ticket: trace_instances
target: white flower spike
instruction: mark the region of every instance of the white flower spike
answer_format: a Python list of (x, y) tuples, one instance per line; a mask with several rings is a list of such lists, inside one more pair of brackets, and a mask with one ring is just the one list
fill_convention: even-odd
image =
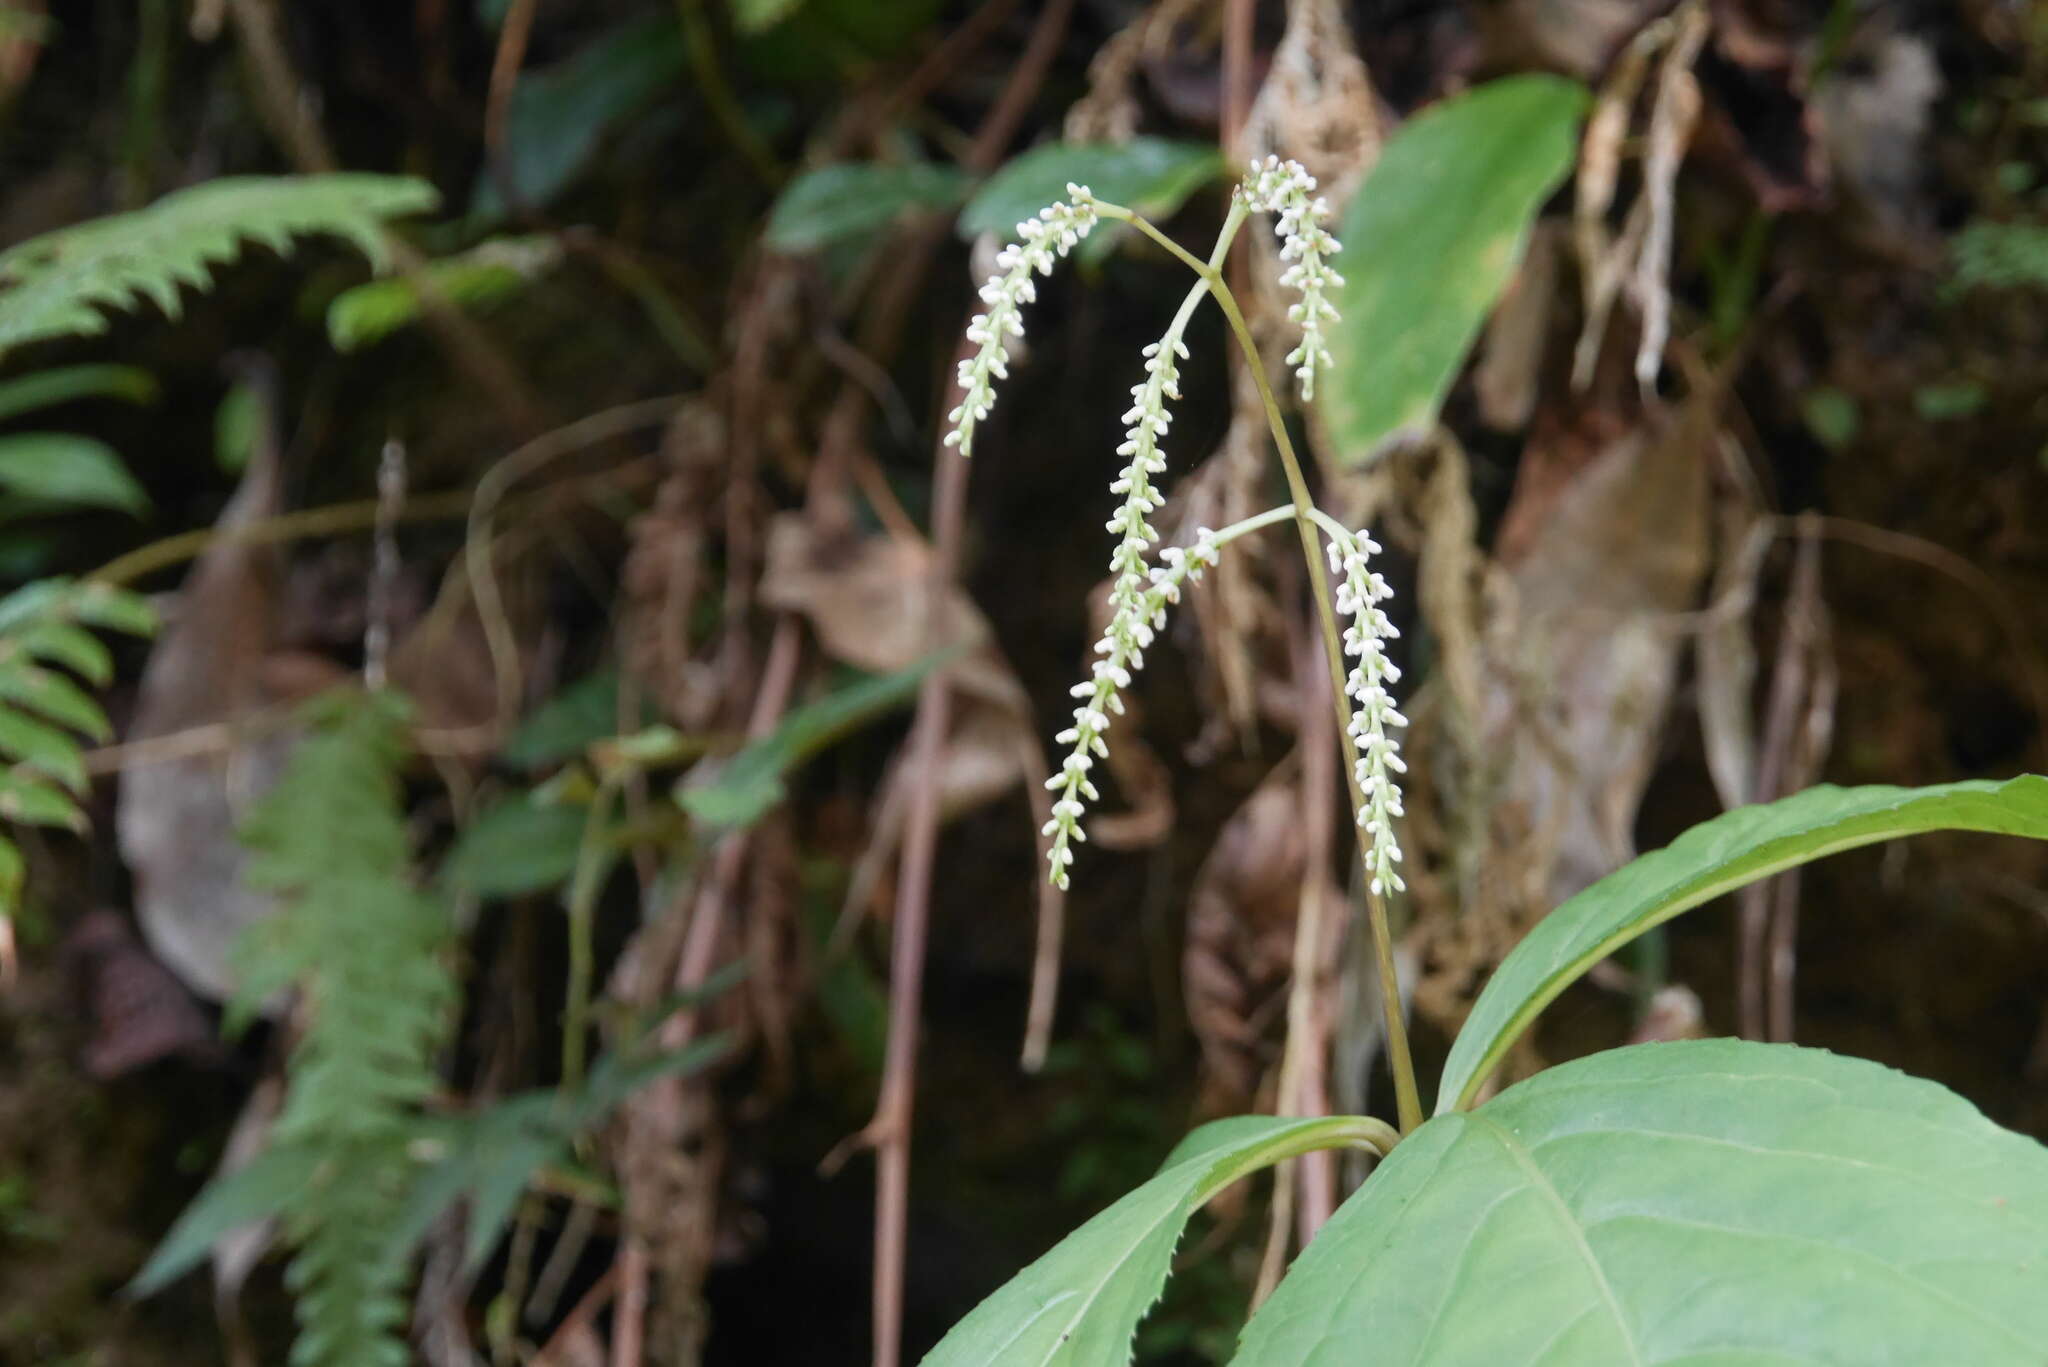
[(1251, 208), (1276, 214), (1275, 232), (1281, 240), (1281, 259), (1291, 263), (1281, 276), (1281, 284), (1299, 291), (1300, 301), (1290, 307), (1288, 317), (1301, 328), (1301, 343), (1285, 359), (1295, 367), (1303, 401), (1313, 400), (1316, 374), (1333, 363), (1322, 330), (1339, 316), (1327, 293), (1344, 285), (1343, 277), (1327, 263), (1342, 246), (1321, 224), (1331, 213), (1327, 201), (1313, 196), (1318, 182), (1297, 162), (1270, 156), (1252, 163), (1242, 189)]
[[(1076, 685), (1071, 694), (1082, 701), (1073, 714), (1074, 724), (1056, 737), (1058, 743), (1072, 747), (1063, 768), (1046, 783), (1057, 795), (1043, 833), (1054, 840), (1048, 855), (1050, 880), (1063, 890), (1069, 886), (1069, 868), (1075, 860), (1071, 845), (1086, 840), (1079, 822), (1087, 802), (1100, 797), (1088, 776), (1095, 759), (1108, 756), (1104, 737), (1114, 716), (1125, 712), (1119, 694), (1143, 663), (1143, 652), (1165, 625), (1168, 607), (1179, 602), (1183, 583), (1199, 580), (1203, 571), (1216, 563), (1220, 551), (1215, 533), (1203, 527), (1191, 547), (1168, 547), (1160, 553), (1160, 564), (1144, 571), (1141, 551), (1136, 561), (1137, 569), (1122, 569), (1110, 600), (1116, 610), (1096, 649), (1092, 681)], [(1119, 551), (1119, 565), (1129, 564), (1124, 555), (1131, 542), (1129, 535)]]
[(957, 375), (962, 400), (947, 416), (951, 427), (943, 444), (958, 447), (963, 456), (970, 455), (976, 426), (989, 415), (994, 399), (994, 380), (1006, 378), (1010, 338), (1022, 336), (1021, 306), (1036, 299), (1034, 273), (1050, 276), (1056, 263), (1084, 239), (1098, 221), (1093, 194), (1087, 187), (1069, 183), (1067, 189), (1070, 202), (1056, 202), (1017, 226), (1018, 240), (1004, 247), (995, 260), (999, 271), (980, 288), (979, 295), (988, 308), (972, 318), (965, 337), (978, 347), (975, 356), (961, 361)]
[(1399, 681), (1400, 671), (1387, 659), (1383, 643), (1399, 635), (1379, 605), (1392, 596), (1383, 578), (1369, 567), (1369, 557), (1381, 549), (1363, 530), (1342, 541), (1333, 538), (1327, 547), (1331, 570), (1338, 578), (1335, 603), (1339, 613), (1352, 619), (1343, 636), (1344, 652), (1356, 659), (1344, 691), (1354, 701), (1347, 729), (1358, 747), (1356, 777), (1364, 799), (1358, 819), (1371, 841), (1368, 874), (1371, 891), (1377, 896), (1406, 888), (1395, 867), (1402, 859), (1392, 822), (1403, 815), (1401, 792), (1394, 775), (1407, 772), (1392, 731), (1408, 724), (1395, 707), (1387, 686)]

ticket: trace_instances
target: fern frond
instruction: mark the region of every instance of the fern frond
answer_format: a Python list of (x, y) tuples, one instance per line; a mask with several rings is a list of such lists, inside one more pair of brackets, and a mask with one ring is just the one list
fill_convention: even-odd
[(290, 1057), (290, 1088), (272, 1136), (272, 1145), (317, 1153), (314, 1177), (291, 1196), (281, 1214), (295, 1254), (290, 1273), (300, 1325), (291, 1360), (300, 1367), (380, 1367), (405, 1363), (406, 1260), (391, 1252), (416, 1164), (410, 1150), (420, 1104), (438, 1083), (432, 1061), (447, 1028), (456, 985), (444, 961), (451, 929), (442, 906), (412, 886), (398, 779), (405, 752), (404, 708), (386, 696), (348, 695), (318, 703), (312, 732), (244, 829), (250, 883), (278, 892), (282, 911), (250, 930), (238, 947), (245, 1007), (291, 985), (301, 993), (303, 1031)]
[(87, 221), (23, 242), (0, 254), (0, 351), (37, 339), (104, 332), (108, 323), (101, 309), (124, 309), (149, 299), (173, 317), (179, 312), (181, 286), (208, 287), (213, 267), (232, 260), (250, 239), (288, 255), (297, 235), (329, 234), (350, 240), (380, 267), (387, 261), (381, 224), (387, 219), (434, 208), (438, 197), (431, 186), (414, 178), (338, 173), (314, 176), (223, 178), (173, 193), (142, 210)]
[[(77, 799), (87, 785), (81, 739), (99, 742), (110, 734), (106, 716), (92, 697), (52, 665), (75, 673), (95, 685), (104, 684), (112, 670), (109, 653), (87, 628), (94, 627), (147, 635), (155, 629), (154, 615), (141, 597), (108, 585), (52, 579), (31, 584), (0, 600), (0, 761), (0, 818), (13, 823), (83, 830), (86, 821)], [(0, 835), (0, 944), (6, 944), (6, 926), (19, 907), (24, 867), (19, 848)]]
[(2048, 285), (2048, 226), (1977, 219), (1965, 225), (1951, 241), (1952, 288), (1959, 291), (1979, 288), (1998, 289), (2041, 288)]

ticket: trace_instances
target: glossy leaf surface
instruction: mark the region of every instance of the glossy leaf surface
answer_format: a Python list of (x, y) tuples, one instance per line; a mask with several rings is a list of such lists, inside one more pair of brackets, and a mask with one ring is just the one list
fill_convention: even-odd
[(2048, 837), (2048, 778), (2024, 776), (2005, 782), (1968, 782), (1915, 789), (1886, 786), (1816, 787), (1775, 802), (1740, 808), (1694, 827), (1663, 849), (1647, 853), (1581, 892), (1545, 917), (1513, 950), (1488, 982), (1447, 1058), (1437, 1104), (1438, 1113), (1468, 1104), (1495, 1065), (1540, 1010), (1596, 962), (1652, 927), (1749, 882), (1832, 853), (1893, 838), (1944, 829)]
[(1871, 1063), (1798, 1047), (1717, 1040), (1635, 1046), (1552, 1068), (1472, 1112), (1438, 1116), (1410, 1135), (1314, 1240), (1248, 1328), (1236, 1363), (1251, 1367), (1371, 1361), (1425, 1367), (1738, 1367), (2040, 1364), (2048, 1330), (2048, 1149), (1994, 1125), (1948, 1090)]
[(1399, 129), (1352, 200), (1338, 234), (1344, 249), (1334, 264), (1347, 281), (1333, 300), (1342, 316), (1330, 334), (1336, 367), (1324, 401), (1324, 414), (1344, 464), (1369, 461), (1389, 439), (1426, 437), (1479, 329), (1518, 268), (1534, 216), (1574, 163), (1584, 91), (1571, 81), (1531, 74), (1499, 80), (1433, 106)]
[(1240, 1117), (1207, 1125), (1190, 1135), (1155, 1177), (1088, 1222), (978, 1306), (923, 1361), (929, 1367), (1126, 1367), (1136, 1326), (1165, 1283), (1174, 1247), (1189, 1217), (1227, 1184), (1283, 1159), (1318, 1149), (1372, 1142), (1386, 1127), (1352, 1118), (1290, 1119)]

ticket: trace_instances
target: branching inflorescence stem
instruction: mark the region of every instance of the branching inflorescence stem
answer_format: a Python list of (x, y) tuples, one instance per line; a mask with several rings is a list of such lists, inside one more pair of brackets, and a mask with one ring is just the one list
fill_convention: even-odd
[[(1397, 775), (1403, 768), (1391, 730), (1404, 724), (1386, 688), (1400, 677), (1380, 643), (1395, 634), (1379, 605), (1390, 591), (1366, 560), (1378, 547), (1317, 510), (1252, 334), (1220, 270), (1233, 238), (1251, 211), (1274, 212), (1287, 267), (1281, 281), (1301, 293), (1288, 315), (1301, 329), (1301, 343), (1288, 356), (1307, 401), (1317, 375), (1331, 360), (1322, 328), (1337, 316), (1325, 293), (1343, 282), (1328, 262), (1340, 246), (1321, 225), (1328, 206), (1314, 196), (1315, 181), (1297, 165), (1268, 158), (1254, 167), (1235, 193), (1210, 260), (1198, 259), (1133, 211), (1069, 185), (1073, 206), (1054, 205), (1019, 227), (1020, 241), (997, 259), (1002, 272), (982, 289), (990, 308), (968, 334), (981, 348), (960, 370), (962, 397), (948, 442), (967, 450), (1007, 359), (1006, 339), (1020, 332), (1019, 307), (1033, 296), (1032, 273), (1045, 273), (1099, 219), (1126, 222), (1188, 266), (1199, 278), (1160, 341), (1145, 349), (1145, 380), (1134, 387), (1126, 440), (1118, 452), (1130, 459), (1111, 489), (1125, 500), (1107, 527), (1120, 538), (1112, 559), (1111, 622), (1097, 646), (1091, 680), (1075, 687), (1074, 724), (1057, 738), (1072, 749), (1055, 777), (1049, 877), (1065, 888), (1086, 802), (1099, 797), (1088, 776), (1095, 760), (1108, 754), (1103, 736), (1122, 707), (1120, 696), (1186, 582), (1197, 579), (1228, 541), (1283, 519), (1295, 521), (1318, 611), (1368, 891), (1367, 910), (1378, 966), (1400, 1127), (1406, 1133), (1422, 1120), (1394, 959), (1385, 897), (1401, 887), (1393, 821), (1402, 815)], [(1147, 519), (1164, 501), (1152, 479), (1166, 468), (1158, 440), (1168, 429), (1167, 399), (1177, 399), (1183, 333), (1203, 293), (1214, 296), (1246, 358), (1266, 413), (1289, 489), (1290, 504), (1216, 532), (1201, 530), (1192, 546), (1162, 550), (1155, 566), (1146, 559), (1158, 536)], [(1298, 934), (1320, 944), (1320, 926), (1305, 923), (1321, 902), (1313, 898)], [(1329, 566), (1343, 578), (1333, 598), (1319, 533), (1329, 535)], [(1339, 629), (1339, 612), (1353, 618), (1347, 632)]]

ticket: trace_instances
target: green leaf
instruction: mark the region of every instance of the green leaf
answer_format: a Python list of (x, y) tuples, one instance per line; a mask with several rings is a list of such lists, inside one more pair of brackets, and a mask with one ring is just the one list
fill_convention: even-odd
[(491, 1254), (536, 1171), (569, 1160), (573, 1139), (604, 1119), (636, 1090), (662, 1077), (692, 1075), (731, 1051), (730, 1039), (713, 1035), (675, 1050), (636, 1059), (611, 1051), (597, 1059), (584, 1086), (579, 1092), (531, 1091), (508, 1097), (470, 1115), (442, 1119), (427, 1137), (440, 1154), (417, 1177), (405, 1203), (405, 1220), (392, 1231), (391, 1256), (403, 1261), (436, 1220), (458, 1199), (468, 1200), (465, 1265), (473, 1271)]
[(749, 827), (784, 798), (784, 776), (813, 755), (869, 719), (907, 702), (927, 672), (958, 654), (958, 650), (936, 654), (893, 674), (867, 677), (789, 713), (775, 731), (743, 748), (722, 764), (703, 764), (692, 770), (675, 788), (676, 802), (695, 819), (724, 830)]
[(222, 399), (215, 412), (214, 441), (216, 463), (222, 472), (238, 476), (245, 470), (255, 450), (262, 431), (264, 411), (261, 393), (254, 384), (243, 381), (232, 385)]
[(204, 1261), (220, 1238), (238, 1228), (274, 1216), (309, 1182), (322, 1158), (317, 1150), (306, 1145), (267, 1148), (243, 1167), (211, 1180), (180, 1216), (127, 1288), (127, 1294), (137, 1298), (154, 1294)]
[(105, 364), (85, 364), (43, 370), (0, 384), (0, 420), (8, 420), (31, 411), (88, 398), (113, 398), (139, 404), (154, 403), (159, 390), (153, 376), (132, 366)]
[(956, 1325), (923, 1362), (930, 1367), (1127, 1367), (1135, 1328), (1165, 1283), (1174, 1246), (1191, 1214), (1225, 1187), (1253, 1172), (1302, 1153), (1334, 1147), (1376, 1147), (1392, 1137), (1380, 1122), (1344, 1117), (1308, 1119), (1241, 1117), (1203, 1127), (1190, 1135), (1158, 1175), (1095, 1217), (1010, 1281)]
[[(615, 668), (602, 668), (567, 686), (525, 718), (500, 748), (500, 758), (521, 770), (534, 771), (581, 754), (589, 745), (618, 733), (621, 721), (619, 710), (620, 676)], [(643, 721), (651, 716), (651, 709), (642, 707)]]
[(1396, 132), (1350, 203), (1340, 233), (1343, 249), (1335, 264), (1347, 281), (1333, 299), (1342, 317), (1330, 333), (1335, 365), (1323, 413), (1343, 464), (1368, 462), (1392, 439), (1426, 437), (1478, 331), (1518, 267), (1535, 213), (1572, 168), (1585, 93), (1577, 84), (1547, 75), (1523, 75), (1492, 82), (1429, 108)]
[(575, 867), (588, 813), (579, 806), (538, 803), (529, 792), (519, 792), (485, 809), (461, 832), (444, 866), (443, 878), (451, 884), (481, 897), (509, 897), (556, 887), (569, 877)]
[[(450, 303), (480, 309), (509, 298), (561, 259), (560, 245), (550, 236), (491, 239), (466, 252), (429, 263), (421, 274)], [(417, 321), (423, 313), (421, 291), (411, 277), (374, 280), (342, 292), (328, 307), (327, 326), (331, 345), (343, 353), (360, 350)]]
[(88, 581), (69, 586), (65, 596), (65, 611), (77, 621), (104, 630), (113, 630), (144, 637), (154, 634), (159, 624), (157, 614), (145, 596), (109, 583)]
[(1927, 422), (1953, 421), (1970, 417), (1982, 411), (1988, 402), (1988, 395), (1983, 385), (1972, 380), (1961, 380), (1949, 383), (1927, 385), (1916, 389), (1913, 395), (1913, 404), (1916, 415)]
[(1818, 387), (1808, 392), (1801, 401), (1801, 415), (1808, 430), (1830, 451), (1839, 451), (1853, 441), (1860, 427), (1860, 413), (1855, 398), (1834, 387)]
[(0, 819), (27, 825), (64, 828), (81, 834), (85, 829), (85, 817), (72, 798), (40, 776), (15, 767), (0, 773)]
[(1437, 1113), (1464, 1107), (1535, 1015), (1591, 966), (1650, 928), (1746, 884), (1820, 857), (1892, 838), (1936, 830), (1965, 830), (2048, 838), (2048, 778), (2024, 776), (2004, 782), (1976, 781), (1914, 789), (1887, 786), (1815, 787), (1772, 803), (1736, 809), (1692, 828), (1665, 848), (1645, 854), (1578, 894), (1545, 917), (1512, 951), (1486, 985), (1449, 1053), (1439, 1091)]
[(1046, 144), (1016, 157), (989, 178), (969, 202), (959, 218), (959, 233), (968, 240), (990, 232), (1009, 241), (1017, 225), (1053, 202), (1066, 200), (1068, 182), (1085, 185), (1101, 198), (1137, 210), (1150, 218), (1165, 218), (1176, 212), (1191, 194), (1224, 173), (1224, 161), (1214, 144), (1142, 137), (1125, 144)]
[(105, 686), (111, 679), (112, 667), (111, 655), (102, 643), (82, 628), (60, 621), (42, 621), (33, 623), (7, 635), (5, 644), (30, 658), (58, 662), (97, 686)]
[(149, 499), (110, 446), (94, 438), (70, 433), (30, 433), (0, 436), (0, 488), (29, 501), (39, 510), (46, 507), (109, 507), (141, 517), (149, 508)]
[[(523, 203), (543, 207), (573, 180), (592, 156), (607, 130), (666, 90), (677, 88), (685, 71), (686, 57), (679, 25), (672, 13), (651, 15), (615, 28), (556, 64), (524, 74), (516, 89), (507, 120), (508, 173)], [(494, 221), (507, 211), (495, 177), (487, 170), (480, 173), (472, 198), (472, 216)]]
[(789, 185), (772, 208), (763, 237), (768, 246), (790, 253), (810, 251), (869, 234), (893, 221), (898, 215), (917, 209), (948, 209), (959, 202), (970, 184), (968, 176), (953, 168), (931, 163), (839, 163), (805, 173)]
[(376, 265), (385, 263), (384, 220), (433, 208), (437, 197), (431, 185), (413, 178), (339, 173), (304, 177), (223, 177), (176, 192), (141, 210), (83, 222), (21, 243), (0, 254), (0, 351), (42, 338), (103, 333), (108, 325), (101, 308), (127, 309), (147, 299), (175, 318), (182, 286), (207, 287), (213, 267), (236, 257), (248, 239), (288, 254), (295, 236), (316, 233), (340, 236), (354, 243)]
[(750, 35), (762, 32), (775, 26), (787, 18), (803, 4), (803, 0), (729, 0), (735, 28), (741, 33)]
[(101, 708), (90, 696), (63, 675), (25, 662), (0, 667), (0, 700), (40, 712), (46, 717), (99, 742), (111, 739), (111, 729)]
[(19, 907), (25, 876), (25, 861), (18, 847), (10, 840), (0, 837), (0, 921), (9, 920)]
[(1246, 1330), (1237, 1367), (1364, 1361), (1410, 1364), (1551, 1364), (1583, 1366), (1968, 1363), (1975, 1367), (2037, 1367), (2048, 1333), (2048, 1149), (1994, 1125), (1946, 1089), (1867, 1062), (1789, 1046), (1716, 1040), (1634, 1046), (1549, 1069), (1472, 1112), (1441, 1115), (1411, 1133), (1317, 1236)]
[(88, 784), (79, 745), (66, 733), (12, 709), (0, 707), (0, 754), (20, 761), (20, 767), (52, 778), (78, 794), (84, 794)]

